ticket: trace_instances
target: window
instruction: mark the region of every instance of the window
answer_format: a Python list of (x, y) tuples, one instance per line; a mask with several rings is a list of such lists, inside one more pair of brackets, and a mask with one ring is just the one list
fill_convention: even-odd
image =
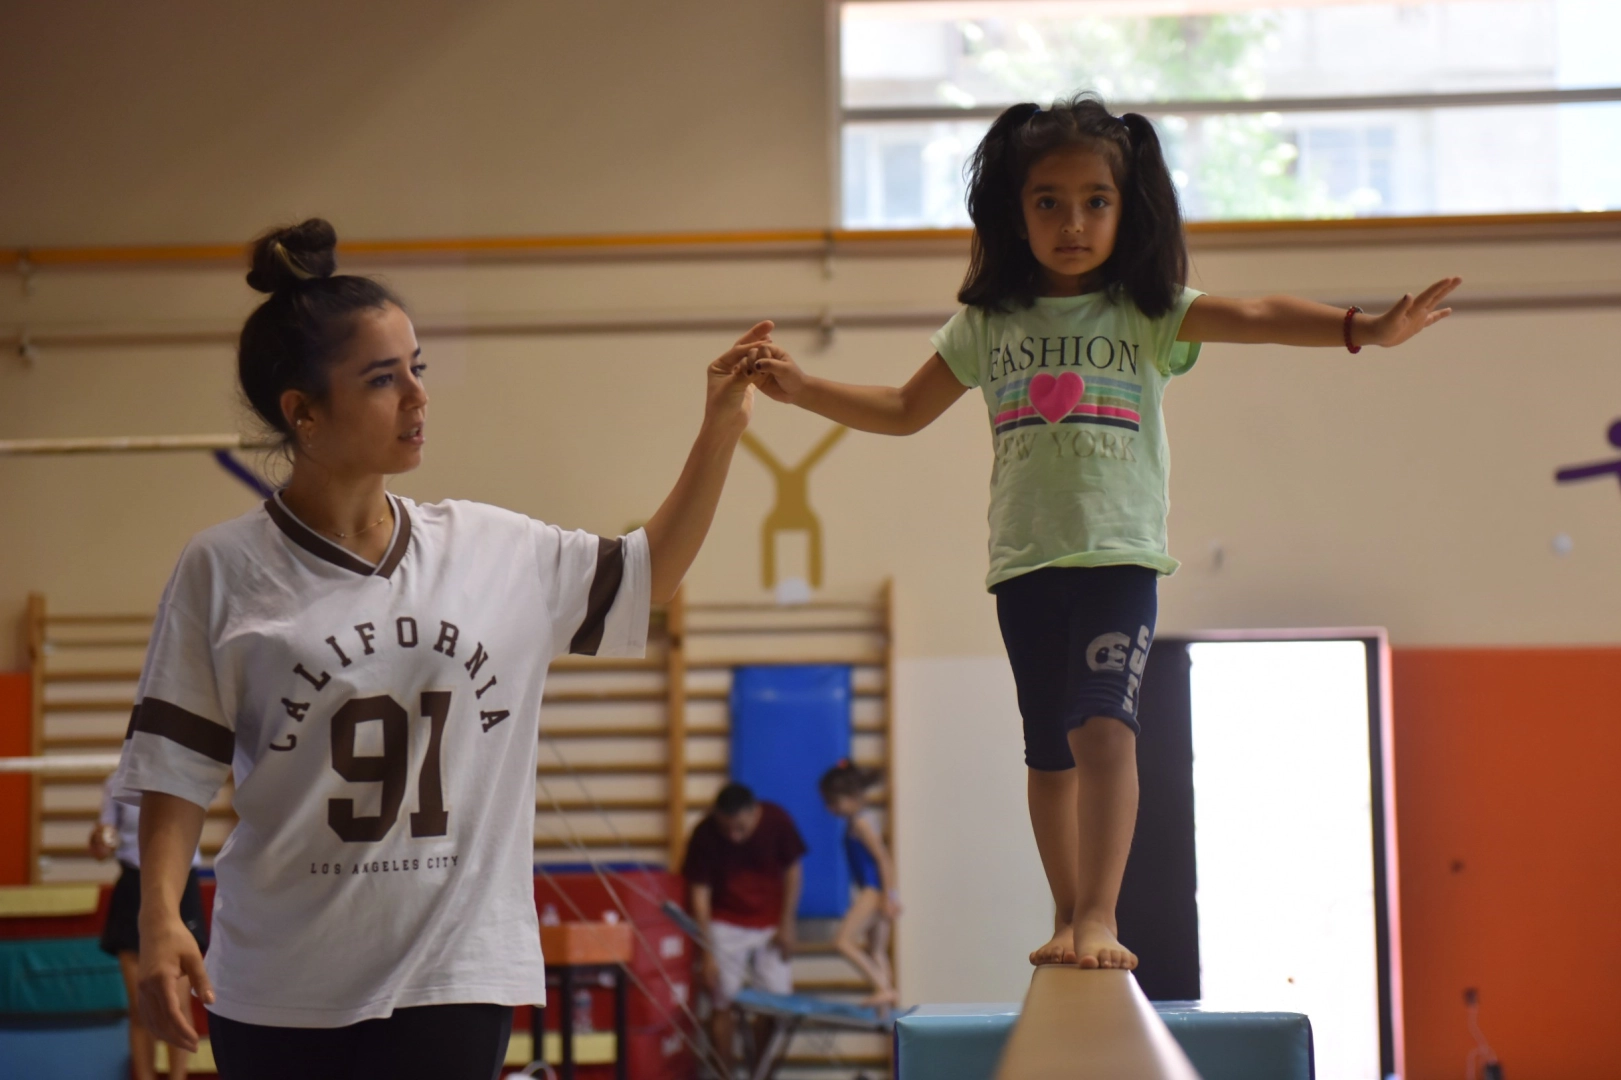
[(1113, 111), (1142, 111), (1156, 122), (1190, 221), (1621, 210), (1621, 24), (1618, 0), (1440, 0), (1379, 3), (1309, 0), (1263, 7), (1251, 0), (861, 0), (839, 6), (844, 225), (850, 229), (965, 226), (963, 166), (997, 112), (1018, 100), (1051, 101), (1085, 89), (1101, 93)]

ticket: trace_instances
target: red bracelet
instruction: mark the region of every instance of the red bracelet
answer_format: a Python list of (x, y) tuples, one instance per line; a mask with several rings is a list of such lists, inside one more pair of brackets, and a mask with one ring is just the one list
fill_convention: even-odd
[(1344, 319), (1343, 328), (1343, 337), (1345, 346), (1350, 353), (1355, 354), (1361, 352), (1361, 346), (1353, 343), (1351, 333), (1354, 316), (1363, 312), (1361, 308), (1353, 305), (1347, 309)]

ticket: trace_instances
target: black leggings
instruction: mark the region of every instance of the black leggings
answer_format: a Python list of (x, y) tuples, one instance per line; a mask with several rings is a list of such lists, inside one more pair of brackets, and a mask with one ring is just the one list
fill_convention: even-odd
[(486, 1004), (455, 1004), (397, 1009), (391, 1016), (331, 1029), (278, 1027), (241, 1023), (209, 1013), (209, 1032), (221, 1080), (426, 1080), (495, 1080), (503, 1064), (512, 1027), (512, 1007)]

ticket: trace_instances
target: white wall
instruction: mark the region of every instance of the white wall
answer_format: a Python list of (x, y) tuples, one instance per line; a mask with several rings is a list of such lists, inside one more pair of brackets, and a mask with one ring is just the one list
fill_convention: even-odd
[(1034, 842), (1026, 809), (1020, 725), (1011, 671), (1004, 657), (956, 656), (902, 661), (897, 668), (897, 744), (906, 748), (896, 761), (897, 868), (906, 909), (898, 925), (898, 968), (908, 997), (931, 1001), (990, 1002), (1022, 1000), (1030, 975), (1027, 954), (1052, 936), (1053, 907)]

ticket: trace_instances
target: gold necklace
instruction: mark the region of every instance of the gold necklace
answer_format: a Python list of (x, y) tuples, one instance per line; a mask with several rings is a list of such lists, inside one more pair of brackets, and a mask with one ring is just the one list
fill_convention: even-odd
[(391, 515), (385, 510), (385, 514), (375, 521), (361, 529), (348, 533), (328, 529), (322, 530), (339, 539), (350, 539), (368, 532), (379, 525)]

